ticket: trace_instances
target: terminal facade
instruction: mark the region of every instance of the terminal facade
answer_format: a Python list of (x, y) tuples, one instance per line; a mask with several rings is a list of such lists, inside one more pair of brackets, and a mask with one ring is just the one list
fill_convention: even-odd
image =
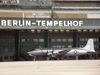
[[(95, 49), (97, 52), (97, 54), (86, 55), (80, 56), (67, 56), (63, 58), (67, 60), (79, 59), (77, 60), (86, 59), (100, 59), (100, 0), (1, 0), (0, 7), (0, 61), (14, 61), (27, 60), (32, 58), (28, 57), (27, 52), (34, 49), (35, 48), (43, 47), (58, 48), (65, 48), (80, 47), (84, 47), (86, 43), (89, 38), (93, 38), (94, 40)], [(46, 60), (46, 57), (45, 57), (39, 56), (41, 57), (37, 57), (37, 60)]]

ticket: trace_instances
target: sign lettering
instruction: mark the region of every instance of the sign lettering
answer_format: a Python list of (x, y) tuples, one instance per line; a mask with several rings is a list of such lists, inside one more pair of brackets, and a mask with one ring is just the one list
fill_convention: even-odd
[(28, 20), (0, 20), (1, 25), (0, 26), (18, 26), (22, 27), (25, 26), (41, 26), (46, 27), (44, 26), (51, 27), (57, 27), (55, 26), (59, 27), (63, 27), (64, 25), (64, 27), (69, 26), (82, 26), (83, 25), (83, 21), (79, 21), (73, 20), (74, 21), (68, 20), (53, 20), (55, 21), (49, 20), (34, 20), (36, 21)]

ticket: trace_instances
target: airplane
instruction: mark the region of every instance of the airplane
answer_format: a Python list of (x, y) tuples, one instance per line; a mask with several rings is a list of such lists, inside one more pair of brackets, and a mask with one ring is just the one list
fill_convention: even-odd
[(88, 43), (84, 46), (86, 47), (80, 48), (81, 47), (77, 48), (37, 48), (32, 51), (30, 51), (28, 52), (29, 56), (33, 56), (35, 61), (36, 57), (37, 56), (44, 56), (55, 57), (59, 59), (59, 56), (78, 56), (79, 55), (92, 54), (97, 52), (94, 50), (94, 43), (93, 39), (90, 38), (87, 42)]

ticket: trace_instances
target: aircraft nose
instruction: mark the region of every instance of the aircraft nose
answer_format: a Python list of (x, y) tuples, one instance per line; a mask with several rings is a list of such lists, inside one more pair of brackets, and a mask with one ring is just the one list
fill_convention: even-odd
[(33, 53), (31, 52), (33, 51), (30, 51), (26, 53), (30, 54)]

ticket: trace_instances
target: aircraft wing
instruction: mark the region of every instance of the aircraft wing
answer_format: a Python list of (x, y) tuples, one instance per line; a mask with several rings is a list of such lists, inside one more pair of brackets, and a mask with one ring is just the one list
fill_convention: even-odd
[(58, 55), (65, 55), (70, 51), (72, 50), (70, 49), (66, 49), (62, 51), (60, 51), (59, 50)]

